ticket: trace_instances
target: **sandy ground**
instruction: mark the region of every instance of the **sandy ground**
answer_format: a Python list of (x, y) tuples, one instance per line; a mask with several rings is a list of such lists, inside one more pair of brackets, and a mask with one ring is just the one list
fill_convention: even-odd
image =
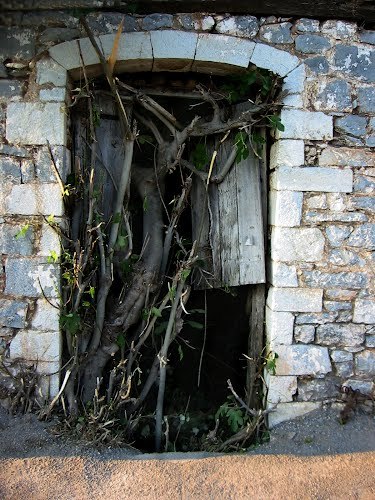
[(336, 410), (326, 410), (279, 426), (272, 431), (270, 443), (263, 445), (243, 454), (229, 455), (215, 455), (206, 453), (143, 455), (130, 450), (108, 449), (98, 450), (82, 443), (72, 442), (53, 436), (49, 431), (49, 426), (39, 422), (31, 415), (13, 418), (0, 409), (0, 499), (109, 499), (264, 499), (375, 499), (375, 421), (374, 416), (358, 413), (344, 427), (338, 423)]

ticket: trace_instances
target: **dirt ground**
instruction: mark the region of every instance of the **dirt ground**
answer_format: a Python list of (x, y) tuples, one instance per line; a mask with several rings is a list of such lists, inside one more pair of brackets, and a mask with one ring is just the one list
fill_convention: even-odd
[(338, 423), (338, 410), (326, 409), (278, 426), (272, 430), (270, 442), (252, 449), (245, 453), (232, 455), (217, 455), (206, 453), (176, 453), (153, 455), (146, 455), (130, 449), (96, 449), (84, 443), (56, 437), (51, 431), (52, 424), (41, 423), (32, 415), (13, 417), (0, 408), (0, 498), (7, 500), (25, 497), (32, 499), (94, 499), (98, 498), (115, 499), (235, 499), (239, 498), (296, 499), (312, 498), (321, 499), (346, 498), (375, 500), (375, 416), (358, 412), (343, 426)]

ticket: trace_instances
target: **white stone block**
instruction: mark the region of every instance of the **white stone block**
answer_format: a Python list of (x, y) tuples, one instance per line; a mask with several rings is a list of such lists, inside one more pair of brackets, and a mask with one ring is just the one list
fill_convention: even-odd
[(41, 89), (39, 95), (40, 100), (44, 102), (61, 102), (61, 103), (65, 102), (66, 96), (67, 98), (67, 92), (65, 87), (54, 87), (56, 88), (48, 89)]
[(353, 323), (375, 324), (375, 300), (367, 299), (357, 299), (355, 302), (353, 318)]
[(315, 209), (317, 208), (322, 209), (326, 209), (328, 205), (327, 204), (327, 195), (325, 194), (321, 194), (317, 195), (313, 195), (308, 198), (306, 202), (307, 207), (311, 209)]
[(269, 427), (272, 428), (277, 425), (285, 421), (288, 421), (298, 417), (306, 414), (321, 407), (321, 403), (307, 402), (292, 402), (288, 403), (282, 403), (278, 404), (274, 411), (269, 414), (268, 419)]
[(283, 109), (280, 116), (282, 124), (284, 125), (285, 129), (284, 131), (277, 131), (276, 138), (293, 139), (318, 140), (329, 140), (333, 138), (333, 118), (321, 112), (313, 112), (294, 109), (294, 110)]
[(277, 405), (279, 403), (293, 402), (293, 396), (297, 391), (297, 376), (275, 376), (269, 375), (266, 377), (267, 395), (267, 406)]
[(257, 43), (252, 54), (250, 61), (253, 64), (261, 68), (267, 69), (280, 76), (283, 77), (295, 69), (300, 63), (299, 59), (296, 56), (292, 55), (285, 51), (280, 50), (268, 45), (260, 43)]
[(22, 102), (17, 103), (9, 103), (7, 109), (6, 136), (9, 143), (16, 144), (45, 145), (48, 141), (51, 145), (66, 145), (66, 122), (67, 114), (65, 106), (61, 103)]
[(52, 301), (48, 302), (45, 298), (37, 299), (36, 309), (32, 318), (31, 323), (31, 327), (36, 330), (43, 331), (49, 331), (53, 330), (58, 331), (60, 327), (59, 324), (60, 314), (60, 310), (57, 304), (51, 305), (54, 303)]
[(190, 71), (193, 63), (198, 39), (198, 34), (191, 32), (161, 30), (161, 31), (151, 31), (151, 40), (153, 51), (154, 60), (153, 71)]
[(221, 73), (225, 74), (230, 66), (236, 68), (247, 68), (249, 64), (250, 58), (256, 43), (246, 39), (214, 34), (200, 33), (198, 36), (195, 58), (192, 68), (193, 71), (210, 73), (212, 71), (217, 74), (220, 72), (220, 65), (222, 65), (222, 69)]
[[(99, 58), (89, 39), (90, 38), (80, 38), (82, 39), (69, 41), (55, 45), (49, 49), (49, 53), (53, 60), (55, 61), (68, 71), (74, 69), (82, 67), (82, 64), (80, 52), (82, 53), (83, 63), (87, 66), (100, 63)], [(95, 37), (96, 40), (100, 48), (100, 42), (99, 37)], [(114, 40), (114, 35), (109, 35)]]
[[(134, 33), (126, 33), (121, 35), (118, 50), (117, 62), (115, 66), (115, 72), (120, 73), (126, 71), (151, 71), (153, 63), (153, 52), (150, 33), (136, 32)], [(112, 50), (113, 42), (110, 38), (113, 35), (102, 35), (100, 38), (103, 44), (106, 48), (106, 57), (109, 57)]]
[(59, 331), (53, 331), (41, 332), (33, 330), (20, 330), (12, 340), (9, 348), (10, 358), (15, 359), (19, 358), (37, 363), (39, 361), (52, 361), (59, 362), (61, 355), (61, 336)]
[(269, 281), (273, 286), (278, 287), (298, 287), (298, 281), (296, 267), (281, 262), (277, 262), (270, 260), (268, 267), (268, 275)]
[(274, 311), (299, 312), (322, 312), (322, 307), (323, 289), (295, 288), (281, 288), (271, 287), (268, 294), (267, 302), (267, 306)]
[(42, 228), (41, 237), (39, 243), (39, 247), (37, 255), (50, 257), (52, 250), (58, 258), (61, 254), (61, 245), (59, 236), (56, 230), (47, 224), (43, 224)]
[(285, 109), (293, 108), (294, 109), (300, 109), (304, 107), (304, 103), (303, 98), (301, 94), (289, 94), (281, 98), (281, 102), (284, 106)]
[(284, 312), (274, 311), (267, 307), (266, 308), (266, 330), (267, 344), (270, 350), (274, 350), (275, 346), (280, 345), (291, 345), (293, 340), (294, 315), (289, 312)]
[(282, 91), (286, 91), (290, 94), (301, 94), (304, 92), (304, 88), (306, 77), (306, 72), (304, 63), (300, 65), (289, 73), (284, 80), (282, 88)]
[(57, 87), (65, 87), (67, 83), (67, 70), (50, 58), (37, 61), (36, 66), (37, 73), (36, 78), (36, 84), (41, 85), (48, 83), (55, 85)]
[(300, 225), (302, 215), (303, 193), (295, 191), (276, 191), (272, 190), (270, 193), (269, 202), (269, 223), (272, 225), (286, 227), (294, 227)]
[(58, 361), (51, 362), (49, 361), (38, 361), (37, 372), (42, 375), (42, 376), (39, 382), (39, 387), (41, 391), (42, 395), (42, 399), (49, 400), (56, 396), (58, 393), (60, 385), (60, 375), (59, 371), (61, 367), (61, 363)]
[(14, 185), (10, 194), (7, 199), (7, 213), (14, 215), (51, 215), (60, 216), (64, 214), (63, 202), (60, 188), (58, 184), (23, 184), (19, 185)]
[(307, 167), (303, 168), (293, 167), (280, 167), (274, 171), (271, 177), (271, 188), (278, 190), (306, 191), (327, 192), (352, 192), (353, 188), (353, 172), (349, 169), (328, 168), (318, 167)]
[(323, 259), (325, 239), (320, 229), (316, 228), (285, 228), (273, 227), (271, 237), (271, 257), (273, 261), (288, 262), (292, 261), (309, 262), (315, 262)]
[(288, 167), (303, 166), (304, 164), (304, 140), (291, 140), (285, 139), (276, 141), (271, 147), (270, 156), (270, 168), (273, 169), (280, 166), (290, 166)]
[(316, 346), (312, 345), (303, 345), (302, 344), (287, 346), (283, 345), (277, 346), (277, 350), (275, 350), (278, 356), (276, 360), (276, 376), (282, 376), (286, 375), (301, 376), (312, 375), (316, 376), (323, 375), (330, 372), (332, 368), (327, 347)]

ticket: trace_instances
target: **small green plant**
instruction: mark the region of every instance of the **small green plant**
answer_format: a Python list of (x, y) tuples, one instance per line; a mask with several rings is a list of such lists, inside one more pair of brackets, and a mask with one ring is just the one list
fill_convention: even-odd
[(239, 408), (233, 396), (229, 395), (227, 399), (228, 399), (218, 410), (215, 415), (215, 419), (221, 419), (225, 420), (231, 432), (236, 433), (249, 421), (249, 417), (243, 409)]
[(276, 361), (278, 357), (278, 355), (276, 352), (272, 352), (272, 350), (267, 356), (265, 359), (265, 367), (270, 374), (272, 375), (276, 375)]
[(30, 226), (29, 224), (25, 224), (16, 234), (14, 237), (17, 240), (25, 237), (28, 231)]

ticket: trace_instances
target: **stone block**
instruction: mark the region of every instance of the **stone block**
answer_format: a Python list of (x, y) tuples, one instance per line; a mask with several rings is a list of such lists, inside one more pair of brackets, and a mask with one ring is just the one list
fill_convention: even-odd
[(41, 395), (45, 400), (50, 400), (58, 394), (60, 386), (60, 375), (59, 371), (61, 367), (60, 361), (39, 361), (37, 367), (37, 372), (42, 375), (39, 384)]
[(355, 355), (355, 372), (357, 376), (361, 376), (369, 378), (375, 377), (375, 350), (365, 350)]
[(323, 290), (310, 289), (306, 288), (279, 288), (271, 287), (267, 299), (267, 304), (270, 309), (274, 311), (297, 312), (320, 312), (322, 309), (322, 300)]
[(30, 223), (27, 228), (26, 223), (22, 224), (0, 224), (0, 253), (8, 255), (31, 255), (34, 253), (35, 233), (34, 228)]
[(322, 56), (315, 56), (317, 57), (313, 57), (305, 59), (305, 63), (313, 73), (318, 74), (327, 74), (329, 71), (329, 63), (326, 57)]
[(285, 421), (289, 421), (293, 419), (307, 414), (321, 407), (321, 402), (291, 402), (289, 403), (279, 403), (276, 410), (270, 413), (268, 417), (269, 428), (273, 429), (272, 428), (281, 423)]
[(35, 169), (32, 160), (25, 159), (21, 159), (21, 183), (29, 183), (35, 181)]
[(20, 160), (12, 158), (4, 157), (0, 159), (0, 174), (2, 182), (5, 182), (15, 184), (20, 184), (22, 179), (21, 178)]
[(271, 258), (276, 261), (285, 262), (295, 261), (308, 262), (315, 262), (321, 260), (323, 256), (325, 240), (321, 230), (317, 228), (280, 228), (276, 227), (272, 229), (271, 242)]
[(358, 101), (358, 110), (362, 113), (375, 113), (375, 87), (360, 87), (357, 89)]
[(60, 103), (21, 102), (19, 103), (9, 103), (7, 110), (6, 139), (11, 143), (38, 145), (47, 144), (48, 141), (51, 145), (66, 145), (66, 121), (67, 116), (65, 106)]
[(297, 342), (306, 344), (315, 342), (314, 341), (315, 335), (315, 326), (313, 325), (299, 325), (295, 327), (294, 336), (295, 341)]
[(41, 33), (38, 40), (40, 44), (44, 44), (48, 46), (54, 44), (62, 43), (63, 42), (73, 40), (80, 37), (80, 32), (78, 28), (54, 27), (49, 27), (44, 30)]
[(368, 283), (368, 276), (366, 273), (358, 272), (338, 272), (334, 273), (324, 272), (317, 270), (312, 271), (304, 271), (303, 273), (307, 285), (312, 287), (333, 288), (333, 287), (344, 288), (361, 289), (366, 287)]
[(325, 324), (317, 327), (316, 336), (316, 343), (326, 346), (345, 347), (359, 347), (364, 343), (365, 335), (365, 328), (363, 325), (343, 324)]
[(4, 79), (0, 79), (0, 100), (8, 101), (14, 98), (20, 98), (23, 93), (23, 83), (20, 81), (12, 79), (13, 80)]
[(356, 23), (338, 20), (329, 20), (322, 23), (321, 32), (326, 35), (328, 35), (338, 40), (345, 40), (347, 39), (352, 40), (356, 35), (357, 31), (357, 27)]
[(283, 132), (278, 130), (276, 134), (277, 138), (290, 139), (321, 140), (329, 140), (333, 138), (333, 120), (331, 116), (328, 116), (321, 112), (315, 112), (299, 110), (294, 109), (294, 110), (283, 109), (280, 116), (281, 121), (285, 128)]
[(353, 322), (356, 323), (375, 324), (375, 300), (367, 299), (356, 299), (355, 303), (354, 308)]
[(353, 361), (353, 353), (343, 350), (339, 350), (333, 349), (330, 353), (331, 358), (334, 363), (338, 363), (349, 362)]
[(351, 226), (333, 225), (327, 225), (325, 232), (331, 247), (340, 247), (345, 239), (349, 236), (352, 230)]
[(123, 26), (122, 33), (130, 33), (138, 30), (138, 25), (136, 16), (127, 15), (122, 12), (96, 12), (90, 14), (90, 13), (85, 16), (87, 22), (90, 28), (96, 36), (98, 35), (112, 33), (117, 33), (120, 24), (123, 20)]
[(375, 348), (375, 335), (366, 335), (365, 343), (366, 347), (371, 348)]
[(0, 27), (0, 59), (4, 60), (9, 58), (14, 59), (30, 60), (35, 54), (36, 31), (29, 29), (24, 29), (17, 27), (17, 30), (13, 27)]
[[(178, 16), (178, 20), (182, 27), (186, 30), (207, 31), (211, 31), (215, 25), (215, 21), (213, 17), (208, 15), (202, 15), (198, 17), (195, 14), (185, 13)], [(245, 16), (246, 18), (249, 16)]]
[(60, 290), (60, 270), (58, 265), (46, 263), (45, 259), (28, 259), (24, 258), (8, 257), (6, 264), (6, 284), (4, 293), (10, 295), (30, 297), (51, 297), (55, 298), (59, 296)]
[(355, 252), (349, 250), (343, 249), (335, 249), (330, 252), (328, 256), (328, 262), (336, 266), (351, 266), (362, 263), (359, 257)]
[(325, 291), (325, 295), (327, 299), (332, 300), (346, 300), (350, 301), (354, 299), (357, 295), (358, 292), (353, 290), (347, 290), (343, 289), (339, 290), (335, 289), (329, 289)]
[[(34, 158), (35, 169), (38, 182), (45, 183), (56, 183), (57, 181), (50, 153), (46, 146), (39, 149)], [(71, 153), (65, 146), (52, 146), (51, 149), (53, 157), (55, 163), (62, 181), (65, 183), (68, 175), (71, 171)]]
[(339, 193), (329, 193), (328, 195), (327, 193), (327, 198), (328, 206), (329, 210), (334, 211), (342, 212), (346, 210), (348, 207), (345, 196)]
[(351, 87), (345, 80), (332, 80), (334, 81), (324, 82), (319, 85), (319, 90), (318, 94), (313, 101), (314, 108), (317, 110), (338, 111), (340, 112), (351, 111), (353, 107), (351, 95)]
[(372, 45), (375, 45), (375, 31), (363, 30), (359, 33), (360, 42), (370, 44)]
[(347, 245), (353, 247), (357, 247), (371, 250), (375, 249), (375, 224), (368, 223), (358, 227), (353, 231), (347, 241)]
[(288, 22), (284, 22), (276, 24), (270, 24), (261, 26), (259, 33), (259, 38), (271, 44), (293, 44), (293, 39), (291, 35), (291, 30), (292, 24)]
[(355, 167), (375, 166), (375, 153), (367, 151), (343, 147), (338, 148), (329, 146), (322, 151), (319, 160), (319, 166), (332, 166)]
[(48, 89), (41, 89), (39, 95), (40, 101), (45, 102), (65, 102), (65, 100), (67, 96), (67, 92), (65, 88), (66, 87), (54, 87), (56, 88)]
[(37, 363), (39, 361), (52, 361), (56, 362), (60, 360), (61, 354), (61, 334), (57, 331), (38, 332), (33, 330), (22, 330), (12, 339), (9, 350), (11, 360), (19, 358)]
[(43, 224), (39, 243), (39, 247), (37, 253), (38, 256), (44, 256), (49, 257), (52, 251), (55, 255), (60, 256), (61, 252), (61, 247), (60, 238), (56, 230), (47, 224)]
[(293, 396), (297, 391), (297, 377), (293, 376), (270, 376), (270, 375), (266, 378), (267, 396), (267, 405), (276, 405), (279, 403), (293, 402)]
[(338, 44), (335, 48), (334, 62), (336, 69), (351, 77), (355, 77), (361, 80), (369, 82), (375, 82), (375, 50), (369, 48), (343, 45)]
[(327, 192), (352, 192), (353, 188), (353, 172), (349, 169), (328, 168), (318, 167), (306, 167), (302, 168), (296, 167), (280, 167), (271, 175), (271, 188), (278, 190), (306, 191)]
[(299, 226), (301, 221), (302, 214), (303, 194), (302, 192), (292, 191), (272, 191), (270, 192), (269, 205), (269, 223), (276, 226), (289, 227)]
[(4, 144), (0, 144), (0, 155), (4, 155), (18, 157), (27, 158), (31, 157), (29, 152), (26, 148), (20, 147), (11, 146)]
[(282, 90), (287, 92), (290, 94), (302, 94), (304, 91), (306, 77), (305, 64), (301, 64), (289, 73), (285, 78), (283, 82), (283, 86)]
[(297, 32), (319, 32), (320, 28), (320, 22), (317, 20), (306, 18), (301, 18), (296, 22), (295, 27)]
[(153, 49), (154, 62), (153, 71), (181, 71), (185, 72), (190, 71), (193, 63), (198, 39), (198, 34), (189, 32), (177, 31), (156, 31), (151, 33), (151, 41)]
[(155, 30), (163, 28), (171, 28), (173, 25), (173, 15), (169, 14), (163, 14), (151, 14), (144, 17), (142, 21), (142, 28), (147, 31)]
[(274, 350), (276, 345), (291, 345), (293, 340), (293, 334), (294, 316), (289, 312), (284, 312), (274, 311), (268, 307), (266, 307), (266, 331), (267, 343), (270, 350)]
[(328, 311), (336, 312), (339, 311), (347, 310), (351, 311), (352, 309), (352, 304), (351, 302), (337, 301), (333, 301), (325, 300), (324, 303), (324, 308)]
[(326, 374), (332, 371), (331, 363), (329, 358), (328, 349), (325, 347), (309, 345), (301, 345), (282, 346), (278, 346), (277, 349), (278, 358), (276, 360), (276, 376), (292, 375), (296, 376), (311, 375), (317, 376)]
[(28, 308), (28, 303), (14, 300), (0, 299), (0, 325), (5, 327), (14, 328), (24, 328), (26, 324), (26, 316)]
[[(127, 33), (120, 36), (117, 62), (115, 66), (115, 72), (117, 73), (137, 71), (151, 71), (153, 64), (153, 50), (150, 33)], [(109, 57), (112, 49), (114, 39), (110, 38), (105, 41), (106, 53), (106, 57)], [(113, 35), (101, 35), (102, 44), (105, 37), (113, 37)]]
[(228, 69), (231, 67), (234, 69), (244, 69), (248, 67), (251, 55), (255, 47), (255, 43), (249, 40), (222, 35), (199, 33), (198, 38), (194, 63), (193, 61), (192, 71), (207, 73), (212, 72), (216, 74), (227, 74)]
[(330, 222), (365, 222), (369, 219), (365, 214), (352, 212), (340, 213), (342, 212), (325, 212), (307, 211), (304, 217), (305, 222), (309, 223)]
[(284, 77), (299, 65), (300, 63), (299, 59), (295, 56), (290, 54), (289, 53), (261, 43), (257, 43), (251, 56), (250, 62), (260, 68), (263, 68), (271, 71), (279, 76)]
[(335, 130), (340, 133), (349, 134), (356, 137), (361, 137), (365, 135), (366, 131), (367, 119), (364, 117), (356, 115), (349, 115), (335, 119)]
[(301, 380), (298, 383), (298, 400), (303, 401), (314, 401), (325, 400), (335, 398), (336, 400), (339, 396), (339, 390), (337, 386), (337, 379), (329, 377), (323, 379)]
[(322, 324), (331, 323), (335, 321), (337, 317), (337, 313), (327, 312), (321, 312), (323, 313), (315, 314), (301, 314), (297, 315), (295, 320), (296, 324), (296, 325), (305, 324)]
[[(308, 208), (312, 208), (325, 209), (328, 207), (327, 202), (327, 195), (325, 194), (321, 194), (317, 195), (309, 195), (307, 199), (306, 200), (306, 205)], [(305, 199), (306, 197), (308, 195), (305, 195)]]
[(369, 380), (348, 379), (343, 385), (345, 387), (350, 387), (354, 390), (358, 390), (363, 394), (367, 394), (371, 395), (373, 394), (374, 386), (374, 382)]
[(268, 277), (269, 281), (273, 286), (278, 287), (298, 287), (298, 281), (296, 267), (285, 264), (281, 262), (269, 261), (268, 272), (269, 270)]
[[(82, 67), (82, 63), (80, 53), (80, 47), (81, 50), (83, 61), (86, 66), (97, 64), (100, 62), (97, 54), (89, 39), (87, 38), (82, 38), (79, 40), (67, 41), (49, 48), (49, 53), (53, 60), (59, 64), (68, 71)], [(95, 36), (95, 38), (100, 47), (100, 38)], [(114, 40), (115, 35), (105, 35), (108, 36), (112, 36)]]
[(36, 305), (36, 309), (32, 318), (31, 323), (31, 328), (35, 330), (44, 331), (59, 331), (60, 327), (59, 323), (60, 315), (60, 310), (57, 304), (52, 305), (52, 303), (43, 298), (37, 300)]
[(276, 141), (271, 147), (270, 156), (270, 168), (273, 169), (280, 166), (287, 166), (291, 167), (300, 166), (304, 165), (304, 140), (292, 140), (284, 139)]
[(375, 179), (372, 178), (367, 176), (360, 175), (356, 174), (358, 175), (355, 175), (353, 187), (354, 187), (354, 192), (362, 194), (371, 194), (375, 193)]
[(324, 53), (332, 47), (328, 39), (320, 35), (306, 34), (296, 36), (295, 43), (296, 50), (304, 54), (320, 54)]
[(346, 378), (350, 377), (354, 375), (354, 363), (352, 362), (347, 362), (345, 363), (336, 363), (335, 366), (335, 372), (338, 377), (342, 378)]
[(259, 27), (257, 18), (253, 16), (231, 16), (221, 20), (217, 22), (215, 27), (215, 31), (219, 33), (241, 37), (252, 38), (257, 34)]
[(58, 184), (22, 184), (20, 185), (14, 185), (7, 200), (7, 211), (9, 214), (22, 215), (51, 215), (60, 216), (64, 214), (64, 210), (61, 192), (60, 188)]
[(57, 87), (65, 87), (67, 83), (67, 73), (66, 69), (51, 59), (49, 58), (37, 61), (36, 66), (36, 82), (38, 85), (51, 84)]

